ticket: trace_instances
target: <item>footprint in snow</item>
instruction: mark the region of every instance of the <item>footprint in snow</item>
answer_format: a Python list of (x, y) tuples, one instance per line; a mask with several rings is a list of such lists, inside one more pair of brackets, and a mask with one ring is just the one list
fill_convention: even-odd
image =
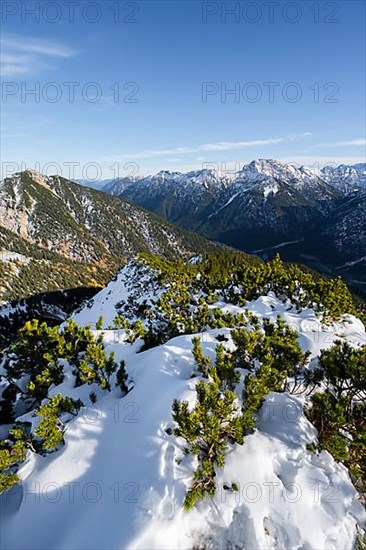
[(174, 470), (174, 462), (175, 448), (172, 444), (168, 444), (165, 451), (164, 458), (164, 474), (163, 474), (166, 480), (169, 481), (173, 478)]

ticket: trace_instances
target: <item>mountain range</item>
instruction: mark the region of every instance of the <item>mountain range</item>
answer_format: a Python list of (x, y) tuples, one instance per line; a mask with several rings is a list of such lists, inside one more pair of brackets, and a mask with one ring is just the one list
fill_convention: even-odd
[(301, 262), (326, 273), (342, 275), (352, 287), (362, 294), (366, 291), (366, 164), (327, 166), (320, 171), (267, 159), (259, 159), (245, 165), (237, 173), (225, 174), (206, 169), (186, 173), (162, 171), (155, 175), (139, 178), (123, 178), (110, 181), (101, 189), (106, 193), (124, 198), (132, 203), (143, 207), (180, 226), (198, 233), (205, 237), (248, 252), (258, 254), (267, 260), (279, 250), (284, 259)]

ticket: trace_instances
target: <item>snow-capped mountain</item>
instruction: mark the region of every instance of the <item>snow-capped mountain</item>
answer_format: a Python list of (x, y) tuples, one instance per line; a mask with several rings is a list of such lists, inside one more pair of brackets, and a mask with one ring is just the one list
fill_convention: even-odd
[(339, 189), (344, 194), (354, 193), (355, 192), (366, 189), (366, 164), (362, 163), (352, 165), (348, 165), (342, 164), (338, 166), (327, 166), (322, 169), (322, 177), (331, 185)]
[(130, 177), (116, 178), (108, 180), (105, 180), (101, 188), (102, 191), (108, 194), (116, 196), (120, 196), (129, 186), (136, 182), (141, 178), (136, 176), (134, 177)]
[[(232, 210), (241, 212), (240, 219), (235, 214), (234, 230), (244, 221), (251, 217), (245, 206), (249, 206), (254, 200), (256, 210), (261, 219), (261, 207), (265, 210), (264, 217), (270, 217), (274, 225), (293, 223), (294, 209), (298, 206), (309, 212), (304, 221), (320, 212), (326, 211), (328, 203), (340, 196), (340, 191), (320, 177), (313, 171), (304, 167), (298, 168), (292, 165), (280, 163), (274, 160), (261, 159), (246, 165), (237, 173), (227, 176), (211, 170), (204, 170), (182, 174), (178, 172), (160, 172), (156, 175), (144, 178), (130, 185), (123, 191), (122, 196), (161, 215), (170, 220), (195, 230), (199, 228), (201, 232), (211, 237), (213, 233), (221, 233), (221, 219), (224, 207), (230, 220)], [(291, 209), (290, 219), (286, 220), (287, 208)], [(213, 216), (215, 220), (216, 228), (211, 228)], [(255, 225), (249, 220), (248, 224), (255, 230)], [(283, 206), (280, 213), (277, 208)], [(263, 226), (263, 219), (259, 224)], [(225, 230), (232, 230), (228, 226)], [(277, 228), (272, 226), (272, 231)]]
[[(239, 173), (227, 177), (211, 170), (205, 170), (183, 174), (176, 172), (161, 172), (154, 176), (145, 178), (128, 187), (122, 194), (125, 198), (185, 227), (196, 230), (210, 238), (216, 238), (228, 244), (238, 244), (225, 239), (224, 233), (242, 230), (244, 226), (252, 232), (257, 228), (266, 229), (268, 225), (274, 232), (285, 233), (297, 218), (293, 207), (299, 207), (299, 221), (305, 217), (304, 222), (321, 210), (326, 202), (336, 197), (338, 193), (325, 182), (305, 169), (299, 169), (270, 160), (259, 160), (246, 165)], [(264, 244), (257, 238), (256, 246)], [(289, 207), (292, 211), (286, 216)]]
[(194, 171), (183, 174), (184, 173), (163, 170), (156, 174), (148, 177), (136, 176), (119, 178), (108, 180), (107, 179), (101, 190), (106, 193), (118, 196), (122, 195), (127, 189), (135, 184), (140, 184), (138, 187), (140, 191), (144, 190), (147, 191), (164, 187), (169, 190), (171, 185), (175, 186), (177, 193), (181, 193), (192, 192), (196, 193), (200, 191), (202, 186), (207, 189), (212, 189), (216, 186), (220, 187), (232, 179), (228, 176), (224, 177), (219, 175), (216, 171), (207, 169)]
[(356, 286), (365, 294), (366, 288), (366, 191), (358, 193), (353, 193), (338, 201), (332, 210), (331, 214), (321, 223), (314, 227), (308, 237), (308, 242), (312, 244), (311, 249), (312, 253), (323, 259), (328, 265), (335, 266), (337, 272), (349, 281), (356, 281)]
[(140, 179), (125, 189), (122, 196), (134, 203), (138, 204), (175, 223), (194, 229), (197, 224), (196, 220), (206, 216), (205, 212), (215, 198), (226, 189), (230, 181), (229, 177), (224, 177), (213, 170), (199, 170), (183, 174), (179, 172), (161, 171), (155, 175)]
[[(334, 190), (331, 184), (328, 186), (320, 174), (313, 170), (304, 166), (299, 167), (291, 164), (281, 163), (275, 160), (259, 159), (252, 162), (246, 165), (238, 172), (238, 176), (235, 182), (239, 185), (251, 185), (255, 187), (266, 181), (270, 189), (271, 184), (278, 181), (286, 183), (288, 186), (304, 195), (308, 200), (321, 200), (325, 201), (334, 199)], [(266, 187), (261, 186), (265, 194), (266, 192)]]
[[(125, 186), (121, 196), (132, 202), (152, 211), (164, 218), (185, 228), (198, 232), (206, 237), (249, 252), (258, 252), (268, 258), (279, 246), (282, 254), (292, 260), (303, 261), (326, 271), (335, 272), (337, 267), (348, 262), (356, 262), (365, 255), (359, 253), (360, 245), (366, 249), (363, 230), (357, 234), (351, 231), (343, 245), (339, 242), (341, 238), (334, 233), (332, 242), (328, 241), (331, 250), (338, 250), (339, 257), (329, 264), (330, 254), (319, 246), (319, 237), (322, 233), (322, 227), (332, 227), (333, 214), (338, 221), (342, 210), (340, 206), (353, 195), (360, 195), (366, 187), (366, 173), (364, 164), (350, 166), (342, 165), (335, 168), (329, 166), (316, 170), (284, 163), (271, 159), (259, 159), (246, 164), (237, 173), (226, 176), (212, 170), (203, 170), (186, 173), (162, 171), (155, 175), (146, 177)], [(362, 228), (366, 225), (364, 214), (360, 211), (357, 225)], [(353, 279), (362, 281), (365, 277), (358, 273)], [(347, 217), (352, 217), (352, 213), (347, 213)]]

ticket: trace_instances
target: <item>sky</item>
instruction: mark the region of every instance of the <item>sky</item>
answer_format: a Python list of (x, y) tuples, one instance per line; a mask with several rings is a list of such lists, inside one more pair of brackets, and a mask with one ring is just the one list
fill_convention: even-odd
[(229, 172), (256, 158), (271, 158), (316, 168), (325, 164), (365, 162), (365, 1), (349, 0), (336, 2), (305, 0), (299, 2), (273, 1), (212, 2), (167, 0), (163, 1), (11, 1), (3, 0), (1, 7), (1, 152), (3, 177), (27, 167), (46, 173), (93, 180), (132, 175), (145, 175), (163, 170), (185, 171), (210, 167)]

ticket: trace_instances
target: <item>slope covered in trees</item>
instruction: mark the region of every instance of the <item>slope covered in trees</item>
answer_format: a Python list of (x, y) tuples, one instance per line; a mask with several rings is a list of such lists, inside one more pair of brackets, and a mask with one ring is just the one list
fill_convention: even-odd
[(87, 298), (93, 295), (109, 281), (127, 260), (140, 252), (150, 252), (170, 259), (187, 258), (194, 253), (218, 250), (219, 246), (183, 229), (176, 227), (152, 214), (123, 200), (76, 184), (58, 176), (46, 176), (29, 170), (17, 174), (0, 182), (0, 347), (14, 336), (14, 332), (27, 320), (33, 318), (61, 321)]

